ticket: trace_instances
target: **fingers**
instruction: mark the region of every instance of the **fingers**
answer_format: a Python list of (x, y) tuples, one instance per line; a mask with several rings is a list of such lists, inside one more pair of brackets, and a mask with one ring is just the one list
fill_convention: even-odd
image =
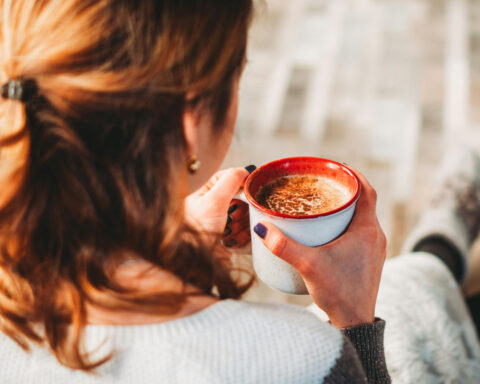
[(232, 221), (235, 221), (240, 219), (247, 215), (249, 211), (249, 206), (245, 202), (238, 200), (233, 200), (229, 208), (228, 212), (228, 216), (231, 217)]
[(359, 179), (361, 188), (361, 194), (357, 204), (355, 214), (345, 236), (340, 237), (331, 243), (326, 245), (325, 248), (334, 247), (338, 247), (340, 243), (346, 243), (356, 238), (357, 245), (360, 241), (364, 241), (370, 244), (377, 244), (379, 249), (385, 250), (386, 244), (386, 238), (379, 223), (376, 212), (377, 198), (377, 193), (361, 172), (352, 169)]
[(210, 189), (208, 192), (212, 199), (216, 199), (222, 201), (226, 201), (230, 202), (244, 183), (249, 174), (247, 170), (243, 168), (230, 168), (217, 175), (218, 179)]
[(237, 205), (236, 209), (233, 211), (230, 209), (230, 213), (228, 223), (225, 229), (223, 236), (223, 244), (228, 247), (235, 248), (240, 248), (246, 245), (251, 241), (250, 234), (250, 226), (248, 210), (248, 205), (242, 202), (243, 203), (235, 204), (229, 208), (235, 207)]
[(195, 192), (196, 193), (200, 195), (203, 195), (210, 191), (216, 183), (222, 176), (226, 171), (227, 170), (221, 170), (217, 172), (216, 172), (208, 181)]
[(224, 245), (228, 248), (242, 248), (248, 244), (249, 244), (251, 240), (250, 233), (250, 228), (247, 226), (240, 231), (236, 233), (224, 238), (222, 241)]
[(354, 230), (358, 227), (363, 227), (366, 225), (376, 225), (377, 221), (376, 210), (377, 198), (377, 194), (374, 188), (370, 184), (362, 173), (356, 170), (352, 169), (352, 170), (357, 176), (360, 182), (360, 187), (361, 191), (359, 200), (358, 200), (354, 217), (350, 226), (350, 231)]
[(264, 244), (272, 253), (290, 264), (295, 268), (300, 271), (303, 269), (303, 264), (310, 258), (308, 257), (312, 252), (312, 248), (304, 245), (288, 237), (284, 233), (271, 223), (265, 222), (261, 222), (254, 227), (254, 231), (262, 240)]
[(230, 235), (234, 235), (241, 230), (250, 225), (249, 224), (249, 213), (247, 204), (242, 202), (238, 202), (231, 205), (228, 211), (227, 221), (224, 232), (223, 236), (226, 237)]
[(363, 198), (361, 198), (363, 205), (371, 205), (376, 206), (377, 199), (377, 195), (376, 191), (371, 185), (363, 174), (357, 170), (353, 169), (351, 170), (355, 173), (358, 178), (360, 182), (361, 196), (363, 196)]
[(239, 219), (235, 220), (226, 225), (225, 229), (224, 236), (225, 237), (232, 235), (234, 235), (233, 236), (242, 231), (246, 228), (249, 227), (249, 216), (247, 215)]

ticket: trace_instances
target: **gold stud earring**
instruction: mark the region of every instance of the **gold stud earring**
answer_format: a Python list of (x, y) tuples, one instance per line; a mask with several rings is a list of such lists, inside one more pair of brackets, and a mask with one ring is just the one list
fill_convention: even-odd
[(199, 169), (201, 165), (201, 163), (197, 156), (193, 155), (195, 156), (190, 156), (188, 160), (188, 169), (191, 174), (196, 174)]

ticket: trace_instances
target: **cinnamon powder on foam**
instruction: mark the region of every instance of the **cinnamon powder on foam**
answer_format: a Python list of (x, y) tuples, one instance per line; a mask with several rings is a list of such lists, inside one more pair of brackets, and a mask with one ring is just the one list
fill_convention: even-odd
[(334, 180), (326, 177), (311, 175), (304, 175), (300, 176), (294, 176), (282, 177), (271, 182), (261, 187), (256, 196), (256, 199), (259, 204), (271, 210), (279, 213), (297, 216), (313, 215), (325, 213), (333, 210), (348, 202), (351, 197), (348, 188)]

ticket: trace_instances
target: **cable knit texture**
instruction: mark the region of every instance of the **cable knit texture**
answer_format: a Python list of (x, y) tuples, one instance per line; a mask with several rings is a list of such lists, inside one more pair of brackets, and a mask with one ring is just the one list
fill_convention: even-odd
[(89, 375), (83, 372), (72, 371), (60, 365), (48, 350), (36, 347), (28, 355), (4, 335), (0, 334), (0, 383), (5, 384), (21, 384), (25, 383), (46, 384), (61, 383), (78, 384), (109, 383), (122, 384), (165, 383), (226, 384), (230, 383), (295, 384), (320, 383), (336, 384), (365, 383), (366, 379), (361, 363), (353, 348), (340, 331), (320, 320), (305, 308), (281, 304), (263, 305), (229, 300), (218, 303), (194, 315), (182, 319), (160, 324), (136, 326), (87, 326), (86, 344), (90, 351), (100, 346), (95, 355), (99, 358), (112, 350), (116, 351), (115, 357), (100, 368), (97, 375)]
[(385, 337), (385, 353), (388, 370), (394, 384), (476, 384), (480, 383), (480, 348), (474, 327), (458, 285), (444, 263), (431, 254), (418, 252), (397, 257), (386, 262), (382, 277), (377, 303), (376, 315), (386, 320)]

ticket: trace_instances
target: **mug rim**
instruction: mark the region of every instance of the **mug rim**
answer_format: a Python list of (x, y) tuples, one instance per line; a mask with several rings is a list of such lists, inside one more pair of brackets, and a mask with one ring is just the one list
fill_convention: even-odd
[[(248, 177), (244, 185), (244, 193), (250, 204), (263, 213), (273, 216), (282, 218), (299, 220), (304, 219), (314, 219), (314, 218), (330, 216), (336, 213), (343, 211), (356, 203), (359, 198), (361, 189), (360, 181), (356, 174), (347, 166), (336, 161), (324, 158), (304, 156), (298, 156), (296, 157), (292, 157), (275, 160), (261, 166), (251, 173)], [(289, 161), (301, 161), (303, 160), (318, 161), (335, 164), (341, 168), (354, 179), (356, 185), (355, 188), (355, 192), (352, 197), (345, 203), (334, 210), (312, 215), (293, 215), (281, 213), (271, 210), (261, 205), (254, 199), (249, 190), (252, 181), (261, 171), (267, 167)]]

